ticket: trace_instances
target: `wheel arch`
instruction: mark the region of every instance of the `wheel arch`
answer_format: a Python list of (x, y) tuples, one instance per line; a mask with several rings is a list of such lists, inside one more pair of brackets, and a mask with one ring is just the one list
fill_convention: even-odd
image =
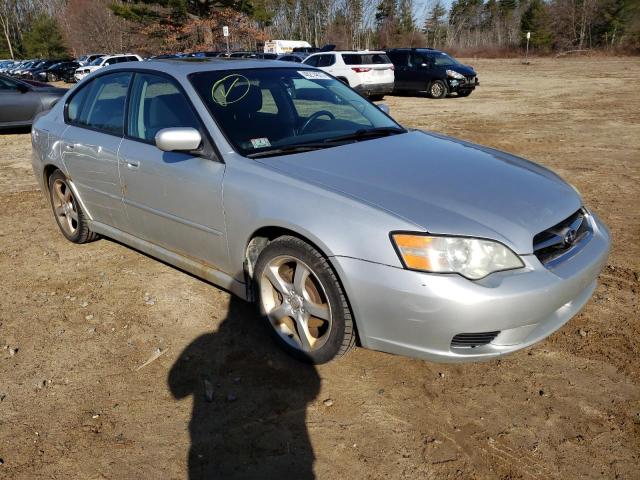
[(43, 180), (44, 180), (43, 184), (47, 194), (48, 192), (49, 194), (49, 180), (51, 176), (56, 170), (60, 170), (60, 168), (54, 164), (47, 164), (44, 166), (43, 173)]
[(331, 260), (331, 255), (326, 245), (322, 246), (319, 240), (315, 241), (310, 238), (298, 232), (282, 226), (271, 225), (261, 227), (254, 231), (247, 241), (245, 248), (244, 269), (247, 287), (247, 298), (253, 301), (257, 292), (253, 277), (254, 272), (253, 269), (261, 252), (269, 243), (278, 238), (284, 236), (291, 236), (299, 239), (307, 243), (319, 252), (327, 261), (331, 267), (342, 289), (345, 298), (351, 312), (356, 338), (356, 344), (361, 345), (357, 326), (358, 320), (354, 314), (354, 309), (352, 308), (348, 293), (338, 271), (333, 264)]

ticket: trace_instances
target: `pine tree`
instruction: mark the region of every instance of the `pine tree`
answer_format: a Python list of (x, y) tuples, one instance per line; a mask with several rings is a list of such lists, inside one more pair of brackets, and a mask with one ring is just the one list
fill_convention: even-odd
[(62, 33), (56, 21), (52, 17), (43, 14), (37, 17), (32, 23), (30, 29), (23, 35), (23, 48), (27, 57), (48, 58), (60, 58), (65, 57), (69, 54), (65, 45)]
[(526, 33), (531, 31), (531, 36), (530, 45), (535, 48), (546, 49), (550, 48), (553, 44), (554, 36), (551, 27), (551, 17), (543, 0), (531, 0), (527, 8), (522, 15), (521, 20), (521, 31), (524, 44), (526, 41)]
[(413, 0), (399, 0), (398, 9), (398, 25), (400, 33), (408, 33), (412, 32), (416, 30), (415, 22), (413, 14)]
[(382, 0), (378, 5), (375, 16), (376, 24), (379, 28), (396, 22), (396, 18), (397, 4), (396, 0)]
[(425, 34), (427, 41), (427, 45), (433, 48), (437, 48), (443, 44), (446, 33), (445, 18), (447, 13), (446, 9), (440, 0), (437, 0), (433, 7), (429, 12), (425, 21), (423, 32)]

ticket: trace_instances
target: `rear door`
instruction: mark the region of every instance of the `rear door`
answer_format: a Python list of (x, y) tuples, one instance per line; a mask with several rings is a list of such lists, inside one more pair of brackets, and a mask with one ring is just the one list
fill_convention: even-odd
[(68, 101), (65, 111), (66, 121), (70, 126), (63, 133), (61, 147), (61, 155), (69, 176), (73, 182), (85, 207), (93, 220), (125, 231), (128, 223), (122, 202), (122, 194), (119, 178), (117, 153), (123, 138), (125, 101), (128, 87), (132, 74), (128, 72), (115, 72), (105, 75), (98, 76), (82, 86)]
[(175, 80), (162, 75), (147, 73), (137, 73), (132, 86), (126, 137), (119, 151), (119, 168), (123, 191), (125, 207), (130, 221), (130, 233), (138, 237), (178, 253), (191, 257), (222, 270), (228, 266), (222, 198), (222, 182), (226, 166), (220, 161), (186, 152), (165, 152), (155, 146), (155, 136), (160, 129), (174, 127), (190, 127), (198, 129), (203, 137), (208, 142), (206, 131), (191, 104)]

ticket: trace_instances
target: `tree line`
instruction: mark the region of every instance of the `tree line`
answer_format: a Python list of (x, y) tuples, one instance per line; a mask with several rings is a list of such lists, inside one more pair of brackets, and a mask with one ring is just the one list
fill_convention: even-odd
[(454, 0), (448, 8), (441, 0), (432, 0), (423, 11), (416, 11), (414, 0), (0, 0), (0, 58), (27, 57), (59, 57), (92, 51), (107, 52), (137, 51), (148, 54), (200, 50), (223, 50), (226, 44), (222, 34), (222, 25), (230, 26), (230, 44), (233, 49), (258, 49), (267, 39), (301, 39), (317, 46), (333, 44), (342, 49), (368, 49), (404, 46), (441, 48), (463, 53), (506, 53), (516, 51), (523, 46), (527, 32), (531, 32), (531, 47), (539, 52), (596, 49), (640, 53), (640, 0)]

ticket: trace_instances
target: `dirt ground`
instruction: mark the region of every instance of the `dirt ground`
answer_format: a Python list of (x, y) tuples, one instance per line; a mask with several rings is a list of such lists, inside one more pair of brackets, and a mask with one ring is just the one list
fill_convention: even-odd
[(406, 126), (433, 130), (513, 152), (548, 166), (573, 183), (613, 231), (614, 247), (596, 293), (582, 313), (543, 343), (503, 359), (481, 364), (441, 365), (357, 348), (344, 359), (316, 368), (298, 364), (274, 348), (251, 308), (219, 289), (109, 240), (76, 247), (63, 239), (30, 171), (29, 133), (0, 133), (0, 478), (128, 479), (205, 478), (206, 467), (216, 464), (226, 473), (220, 478), (417, 479), (505, 479), (640, 478), (640, 240), (640, 62), (637, 58), (537, 60), (526, 66), (515, 60), (467, 60), (478, 69), (481, 87), (468, 98), (433, 99), (387, 96), (392, 114)]

